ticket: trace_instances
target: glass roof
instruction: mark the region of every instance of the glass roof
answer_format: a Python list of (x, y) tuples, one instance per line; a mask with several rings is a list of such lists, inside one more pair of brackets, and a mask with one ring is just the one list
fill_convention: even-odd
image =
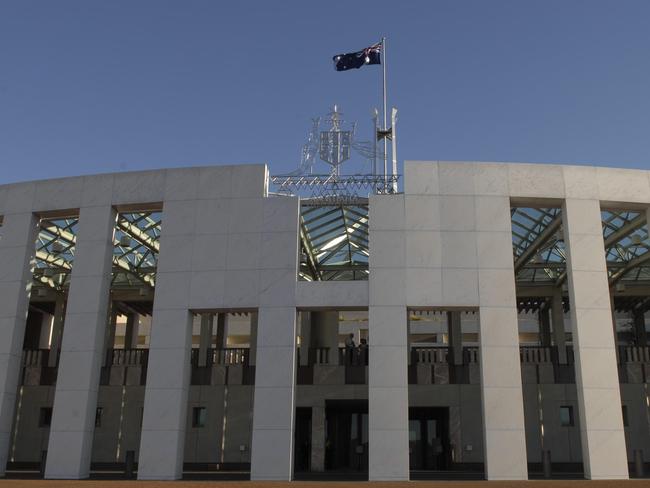
[(614, 283), (620, 280), (624, 282), (650, 281), (650, 254), (647, 254), (650, 246), (645, 212), (618, 210), (605, 210), (601, 212), (607, 264), (610, 283)]
[(557, 208), (512, 207), (511, 211), (512, 229), (512, 239), (516, 278), (518, 282), (554, 282), (561, 278), (566, 269), (566, 253), (562, 233), (561, 210)]
[(120, 213), (117, 219), (114, 237), (113, 266), (113, 273), (112, 286), (116, 288), (121, 287), (131, 287), (145, 285), (151, 287), (155, 286), (155, 279), (161, 231), (161, 212), (135, 212), (131, 213)]
[(35, 266), (33, 276), (35, 282), (57, 290), (61, 290), (68, 287), (75, 254), (76, 235), (79, 221), (77, 217), (72, 218), (50, 219), (42, 219), (39, 224), (40, 229), (37, 238), (35, 252)]
[[(118, 214), (113, 239), (114, 240), (112, 287), (154, 287), (161, 228), (161, 212), (132, 212)], [(36, 242), (35, 266), (33, 277), (35, 284), (61, 291), (68, 287), (75, 256), (76, 237), (80, 220), (76, 217), (55, 219), (45, 218), (40, 220), (40, 228)]]
[(308, 201), (302, 203), (300, 220), (301, 226), (300, 232), (301, 244), (299, 278), (308, 281), (352, 280), (367, 280), (369, 248), (368, 237), (368, 201), (351, 204), (332, 204), (312, 203)]

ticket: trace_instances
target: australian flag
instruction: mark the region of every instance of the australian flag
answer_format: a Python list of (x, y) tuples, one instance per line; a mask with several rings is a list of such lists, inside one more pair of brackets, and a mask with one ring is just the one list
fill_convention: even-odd
[(358, 69), (365, 65), (381, 64), (381, 43), (377, 43), (360, 51), (351, 53), (339, 54), (333, 57), (334, 66), (336, 71), (343, 71), (351, 69)]

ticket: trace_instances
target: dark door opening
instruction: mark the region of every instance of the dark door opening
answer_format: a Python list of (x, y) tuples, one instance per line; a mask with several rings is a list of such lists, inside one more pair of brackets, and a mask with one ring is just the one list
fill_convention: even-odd
[(444, 407), (409, 408), (409, 451), (410, 471), (428, 471), (449, 470), (451, 462), (451, 454), (449, 438), (449, 409)]
[(297, 472), (309, 471), (311, 468), (311, 435), (312, 409), (309, 407), (299, 407), (296, 409), (295, 428), (294, 461), (294, 470)]
[(368, 468), (368, 400), (356, 401), (339, 400), (341, 401), (326, 401), (326, 436), (325, 469), (329, 471), (367, 472)]

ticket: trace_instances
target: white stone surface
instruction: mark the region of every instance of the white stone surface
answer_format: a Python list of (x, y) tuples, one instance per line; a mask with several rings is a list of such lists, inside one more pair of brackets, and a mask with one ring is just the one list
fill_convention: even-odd
[(9, 449), (9, 441), (15, 408), (16, 392), (19, 379), (23, 340), (32, 278), (30, 262), (35, 250), (36, 228), (36, 221), (31, 213), (4, 215), (0, 248), (0, 259), (4, 270), (0, 278), (0, 476), (4, 475)]
[[(483, 412), (484, 446), (487, 479), (519, 480), (528, 478), (526, 450), (526, 435), (524, 418), (515, 286), (511, 244), (510, 214), (507, 197), (494, 197), (489, 200), (492, 209), (501, 208), (502, 212), (492, 213), (493, 230), (482, 226), (482, 231), (477, 233), (477, 246), (480, 343), (481, 388)], [(477, 218), (481, 211), (477, 205)]]
[[(112, 238), (116, 211), (110, 206), (82, 207), (80, 211), (76, 254), (79, 258), (73, 265), (63, 336), (48, 449), (45, 477), (53, 479), (79, 479), (89, 477), (90, 462), (101, 362), (104, 356), (104, 341), (108, 312), (113, 246)], [(83, 258), (84, 252), (90, 252), (97, 258), (91, 261)], [(98, 248), (102, 252), (95, 253)]]
[[(417, 161), (405, 163), (405, 194), (370, 197), (371, 271), (369, 282), (296, 283), (298, 198), (267, 197), (266, 166), (218, 166), (79, 177), (0, 186), (0, 207), (3, 217), (0, 264), (0, 466), (5, 464), (31, 278), (29, 258), (34, 248), (34, 212), (80, 208), (85, 221), (96, 221), (94, 237), (109, 235), (113, 224), (106, 216), (114, 205), (163, 206), (163, 225), (151, 339), (150, 366), (140, 452), (140, 478), (175, 479), (181, 475), (185, 435), (191, 340), (189, 309), (260, 309), (251, 473), (255, 479), (288, 479), (292, 476), (296, 308), (369, 308), (370, 343), (380, 354), (370, 354), (369, 379), (370, 431), (370, 477), (374, 480), (408, 479), (408, 408), (406, 311), (408, 307), (478, 307), (480, 316), (483, 427), (485, 459), (489, 479), (520, 479), (526, 476), (526, 452), (524, 438), (515, 295), (510, 238), (510, 201), (558, 203), (566, 197), (565, 234), (570, 247), (569, 273), (579, 387), (580, 419), (588, 477), (597, 478), (626, 477), (625, 445), (620, 418), (620, 406), (599, 213), (599, 200), (609, 205), (650, 204), (650, 172), (578, 166)], [(104, 248), (80, 234), (65, 329), (74, 340), (64, 338), (47, 472), (50, 477), (83, 477), (87, 472), (97, 380), (100, 318), (107, 295), (102, 281)]]
[(264, 203), (271, 208), (262, 212), (264, 220), (261, 225), (265, 230), (262, 234), (262, 241), (267, 242), (277, 237), (285, 241), (284, 249), (274, 251), (275, 261), (259, 271), (260, 286), (257, 331), (255, 382), (255, 396), (253, 404), (253, 426), (251, 456), (251, 480), (291, 480), (293, 475), (293, 428), (295, 411), (296, 357), (296, 294), (298, 242), (297, 238), (286, 240), (290, 228), (287, 222), (279, 222), (277, 212), (281, 208), (288, 213), (287, 219), (291, 219), (294, 224), (292, 234), (297, 237), (299, 217), (299, 203), (297, 199), (290, 199), (291, 203), (277, 199), (269, 199)]
[[(604, 257), (587, 262), (580, 255), (594, 256), (598, 253), (604, 256), (604, 243), (602, 238), (600, 204), (598, 200), (567, 199), (563, 206), (564, 237), (567, 249), (567, 265), (575, 362), (580, 431), (585, 475), (588, 479), (628, 479), (628, 469), (621, 409), (618, 375), (607, 272)], [(625, 182), (633, 183), (624, 177), (619, 179), (612, 175), (612, 189)]]
[[(369, 356), (368, 379), (369, 411), (369, 480), (409, 480), (407, 351), (405, 346), (407, 342), (407, 326), (405, 280), (405, 247), (402, 243), (397, 249), (392, 249), (395, 240), (394, 231), (400, 229), (380, 219), (378, 227), (372, 217), (378, 214), (380, 209), (409, 227), (409, 208), (423, 217), (431, 228), (437, 227), (437, 201), (428, 197), (407, 197), (406, 206), (402, 205), (403, 200), (395, 197), (385, 198), (388, 202), (382, 202), (383, 197), (374, 197), (370, 202), (370, 240), (371, 244), (369, 286), (369, 345), (372, 352)], [(389, 202), (393, 202), (395, 208), (388, 209)], [(388, 263), (379, 261), (383, 257)]]

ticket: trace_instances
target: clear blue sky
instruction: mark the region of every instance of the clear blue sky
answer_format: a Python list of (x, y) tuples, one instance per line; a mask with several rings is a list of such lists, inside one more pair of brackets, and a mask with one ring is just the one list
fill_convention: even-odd
[(275, 174), (295, 169), (312, 116), (324, 113), (336, 102), (370, 139), (370, 109), (380, 103), (380, 70), (376, 65), (338, 74), (332, 68), (331, 55), (365, 48), (385, 34), (389, 40), (389, 102), (399, 108), (399, 159), (429, 159), (589, 163), (650, 169), (650, 0), (442, 1), (150, 1), (59, 1), (0, 0), (0, 182), (103, 172), (211, 164), (267, 162)]

